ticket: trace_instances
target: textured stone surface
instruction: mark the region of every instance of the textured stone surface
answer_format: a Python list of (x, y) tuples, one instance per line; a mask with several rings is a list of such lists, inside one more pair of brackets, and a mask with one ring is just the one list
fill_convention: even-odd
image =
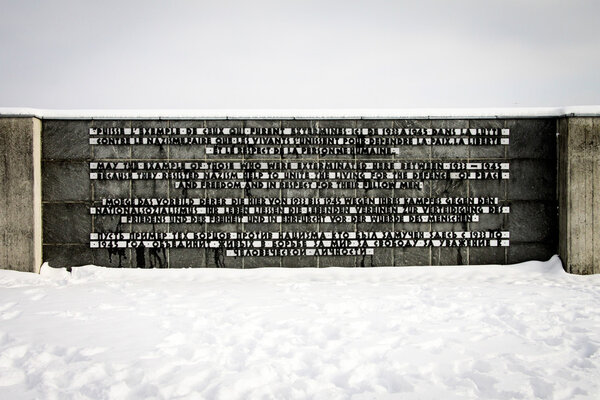
[[(427, 160), (431, 159), (432, 149), (427, 146), (401, 146), (399, 154), (394, 155), (395, 160)], [(423, 121), (401, 120), (399, 121), (393, 121), (392, 126), (394, 128), (432, 128), (432, 121)]]
[(317, 257), (309, 256), (300, 256), (298, 257), (281, 257), (281, 266), (285, 268), (312, 268), (316, 267), (315, 262)]
[(0, 268), (23, 271), (36, 272), (41, 264), (41, 234), (39, 221), (41, 184), (39, 164), (40, 160), (39, 147), (41, 139), (41, 125), (39, 120), (30, 118), (0, 118), (0, 250)]
[(319, 259), (320, 262), (319, 267), (323, 268), (324, 267), (356, 267), (356, 256), (320, 256)]
[(556, 253), (556, 248), (553, 244), (537, 243), (514, 243), (507, 249), (507, 262), (510, 264), (518, 263), (531, 260), (546, 261), (551, 257), (547, 255)]
[(556, 168), (556, 162), (552, 159), (519, 159), (511, 161), (510, 168), (510, 179), (508, 183), (508, 198), (512, 200), (550, 200), (555, 196), (556, 190), (556, 176), (553, 172)]
[[(431, 155), (432, 159), (464, 159), (469, 157), (469, 150), (470, 146), (440, 146), (431, 146)], [(469, 121), (465, 120), (440, 120), (432, 122), (432, 128), (467, 128), (469, 125)]]
[[(173, 159), (202, 160), (206, 158), (205, 146), (199, 145), (191, 145), (187, 146), (183, 145), (171, 145), (169, 151), (169, 157)], [(175, 128), (191, 128), (193, 129), (206, 127), (206, 121), (200, 120), (179, 120), (177, 121), (171, 121), (168, 126)]]
[[(129, 198), (132, 191), (132, 187), (138, 187), (138, 182), (123, 181), (109, 180), (92, 180), (93, 191), (94, 199), (98, 201), (104, 198)], [(87, 164), (85, 168), (87, 169)], [(142, 193), (142, 190), (139, 191)]]
[(122, 268), (137, 267), (132, 260), (134, 250), (130, 249), (120, 249), (110, 250), (106, 249), (96, 250), (90, 249), (83, 252), (87, 254), (91, 250), (93, 250), (93, 254), (94, 264), (97, 265), (109, 267)]
[(469, 260), (469, 248), (451, 247), (440, 247), (438, 248), (434, 248), (431, 250), (432, 258), (432, 265), (439, 265), (443, 266), (452, 265), (467, 265)]
[(559, 160), (558, 177), (560, 213), (560, 235), (559, 253), (568, 272), (583, 274), (600, 273), (600, 212), (596, 212), (600, 207), (600, 142), (600, 118), (569, 118), (559, 122), (560, 155)]
[(511, 203), (511, 212), (509, 218), (508, 228), (511, 235), (511, 243), (518, 242), (533, 242), (556, 243), (557, 229), (556, 223), (557, 219), (557, 212), (556, 205), (552, 202), (515, 201)]
[[(169, 156), (169, 149), (170, 145), (155, 146), (135, 145), (131, 146), (131, 156), (133, 159), (150, 160), (156, 160), (161, 159), (168, 160)], [(131, 122), (132, 129), (137, 128), (168, 128), (169, 126), (168, 121), (144, 120), (137, 120)]]
[(417, 266), (432, 265), (431, 258), (432, 248), (394, 248), (394, 258), (396, 265), (405, 266)]
[[(97, 145), (92, 147), (92, 153), (95, 160), (112, 160), (116, 159), (121, 160), (131, 159), (131, 145)], [(115, 120), (111, 121), (103, 120), (95, 120), (90, 124), (97, 128), (131, 128), (131, 123), (127, 121), (121, 121)]]
[(385, 267), (394, 266), (394, 249), (390, 248), (379, 248), (375, 250), (375, 255), (356, 256), (357, 267)]
[(225, 256), (223, 249), (206, 249), (206, 266), (213, 268), (243, 268), (244, 257), (229, 257)]
[(192, 249), (184, 248), (182, 249), (169, 249), (169, 268), (175, 268), (206, 267), (206, 255), (207, 251), (203, 249)]
[(507, 189), (508, 185), (507, 180), (503, 179), (496, 180), (480, 180), (478, 181), (474, 180), (469, 182), (469, 192), (470, 196), (477, 197), (497, 197), (501, 200), (505, 200), (507, 195)]
[(169, 196), (169, 180), (136, 180), (131, 183), (131, 196), (141, 198), (143, 197), (148, 198), (158, 198), (165, 197), (165, 198)]
[(556, 119), (542, 118), (540, 119), (528, 119), (510, 120), (506, 121), (506, 127), (510, 129), (510, 144), (508, 148), (508, 154), (511, 159), (522, 158), (556, 158)]
[[(244, 121), (243, 128), (281, 128), (281, 121), (277, 120), (247, 120), (249, 121)], [(248, 160), (267, 160), (272, 161), (281, 159), (281, 154), (248, 154), (243, 157)], [(280, 146), (263, 146), (257, 145), (256, 147), (280, 148)], [(246, 147), (250, 147), (248, 144)]]
[[(90, 181), (88, 163), (84, 162), (46, 161), (42, 163), (42, 190), (45, 201), (85, 201), (90, 200), (90, 185), (92, 181)], [(118, 192), (112, 188), (110, 192), (118, 195)]]
[(91, 230), (91, 216), (89, 213), (89, 208), (86, 204), (74, 203), (44, 203), (42, 207), (44, 244), (87, 244), (89, 241), (89, 234)]
[(169, 255), (170, 249), (158, 249), (140, 247), (131, 250), (131, 266), (135, 268), (168, 268), (169, 264)]
[(99, 254), (92, 251), (87, 244), (71, 245), (45, 245), (43, 247), (44, 260), (52, 267), (57, 268), (80, 266), (91, 264), (103, 265), (108, 266), (108, 263), (98, 263), (94, 260), (98, 259)]
[(131, 225), (127, 224), (121, 223), (119, 215), (93, 215), (92, 218), (93, 227), (93, 231), (98, 232), (109, 232), (113, 233), (126, 232), (131, 232)]
[(271, 257), (264, 257), (260, 256), (258, 257), (243, 257), (243, 264), (244, 268), (249, 268), (272, 267), (281, 267), (281, 261), (282, 257), (273, 256)]
[[(506, 150), (505, 146), (469, 146), (469, 152), (470, 158), (480, 158), (484, 159), (495, 158), (504, 158), (506, 154)], [(495, 128), (499, 129), (506, 128), (504, 120), (492, 119), (478, 119), (469, 121), (469, 128)]]
[(449, 180), (443, 181), (434, 181), (430, 183), (431, 187), (431, 197), (467, 197), (469, 181), (465, 180)]
[(473, 248), (469, 249), (469, 264), (474, 265), (497, 264), (505, 264), (505, 255), (506, 249), (503, 247), (491, 247), (489, 248)]
[(42, 126), (42, 159), (47, 160), (89, 160), (91, 157), (91, 149), (89, 145), (89, 128), (93, 125), (91, 120), (76, 120), (72, 121), (66, 120), (44, 120)]

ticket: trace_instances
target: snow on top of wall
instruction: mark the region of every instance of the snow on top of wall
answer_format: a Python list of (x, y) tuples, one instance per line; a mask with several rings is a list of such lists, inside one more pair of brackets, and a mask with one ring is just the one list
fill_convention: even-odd
[(199, 110), (189, 109), (178, 110), (158, 109), (136, 110), (63, 110), (26, 108), (0, 108), (0, 116), (9, 117), (13, 116), (30, 117), (37, 117), (43, 119), (214, 119), (401, 119), (405, 118), (416, 119), (451, 119), (474, 118), (523, 118), (546, 117), (581, 116), (600, 116), (600, 105), (588, 106), (544, 107), (488, 108), (425, 108), (403, 109), (253, 109), (244, 110), (234, 109)]

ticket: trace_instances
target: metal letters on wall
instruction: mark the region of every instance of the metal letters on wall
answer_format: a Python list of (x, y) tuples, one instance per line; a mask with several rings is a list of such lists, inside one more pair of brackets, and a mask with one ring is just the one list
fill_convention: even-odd
[[(490, 216), (509, 214), (510, 208), (503, 193), (486, 192), (482, 182), (509, 180), (511, 163), (503, 157), (469, 157), (473, 148), (494, 149), (502, 155), (510, 142), (510, 129), (504, 128), (318, 127), (292, 127), (282, 123), (277, 127), (118, 127), (89, 129), (89, 145), (125, 148), (144, 148), (164, 154), (159, 159), (128, 156), (89, 162), (90, 180), (125, 183), (132, 187), (127, 196), (96, 197), (88, 212), (95, 218), (112, 217), (116, 225), (110, 229), (96, 229), (90, 233), (89, 247), (122, 256), (127, 248), (136, 254), (137, 266), (146, 267), (152, 258), (156, 266), (167, 266), (166, 249), (200, 249), (214, 254), (215, 266), (228, 266), (227, 258), (272, 257), (312, 257), (314, 267), (327, 256), (355, 256), (355, 265), (374, 265), (372, 257), (385, 250), (401, 248), (461, 248), (506, 247), (510, 246), (510, 232), (504, 229), (490, 229), (478, 223)], [(136, 184), (141, 181), (167, 187), (163, 196), (146, 196)], [(391, 253), (387, 265), (398, 264)], [(448, 157), (443, 154), (458, 154), (464, 157)]]

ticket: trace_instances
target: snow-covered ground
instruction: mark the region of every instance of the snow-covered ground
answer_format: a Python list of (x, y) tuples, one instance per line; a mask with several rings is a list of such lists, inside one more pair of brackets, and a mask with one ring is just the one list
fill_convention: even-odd
[(74, 269), (73, 273), (44, 267), (39, 275), (0, 270), (0, 399), (67, 399), (71, 398), (116, 399), (230, 399), (243, 398), (390, 399), (511, 398), (600, 399), (600, 276), (574, 276), (564, 273), (556, 257), (545, 263), (533, 262), (511, 266), (348, 269), (267, 269), (245, 270), (193, 269), (175, 270), (122, 270), (88, 266)]

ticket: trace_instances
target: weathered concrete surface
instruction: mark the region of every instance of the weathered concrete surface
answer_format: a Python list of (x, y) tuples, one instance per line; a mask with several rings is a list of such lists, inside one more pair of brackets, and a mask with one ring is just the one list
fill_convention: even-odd
[(3, 160), (0, 164), (0, 268), (32, 272), (38, 272), (41, 264), (42, 256), (41, 215), (41, 122), (36, 118), (0, 118), (0, 156)]
[(560, 119), (558, 124), (559, 142), (558, 188), (559, 202), (559, 253), (568, 272), (580, 274), (600, 273), (600, 117), (572, 117)]

